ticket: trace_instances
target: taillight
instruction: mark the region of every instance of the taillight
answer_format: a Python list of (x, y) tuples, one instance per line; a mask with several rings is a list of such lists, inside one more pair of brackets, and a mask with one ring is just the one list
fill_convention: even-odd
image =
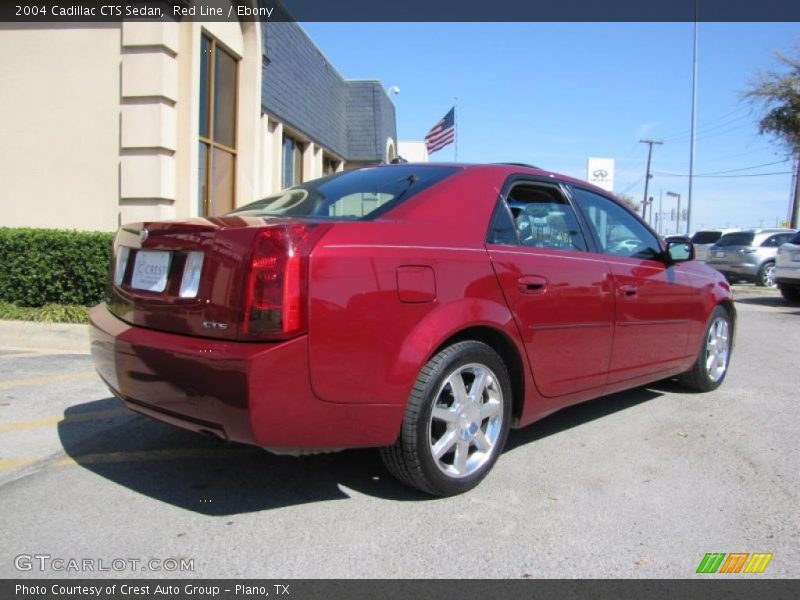
[(307, 328), (307, 312), (308, 256), (316, 243), (330, 226), (315, 224), (272, 226), (261, 231), (256, 237), (246, 281), (241, 332), (246, 336), (265, 339), (288, 337), (305, 332)]
[(130, 248), (123, 246), (119, 246), (116, 251), (114, 273), (114, 284), (118, 286), (121, 285), (127, 266), (129, 256)]

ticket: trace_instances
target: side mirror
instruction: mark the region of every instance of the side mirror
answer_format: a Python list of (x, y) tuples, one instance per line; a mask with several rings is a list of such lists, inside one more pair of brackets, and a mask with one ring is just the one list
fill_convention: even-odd
[(672, 241), (667, 242), (666, 253), (670, 263), (676, 263), (690, 261), (695, 258), (694, 246), (691, 242)]

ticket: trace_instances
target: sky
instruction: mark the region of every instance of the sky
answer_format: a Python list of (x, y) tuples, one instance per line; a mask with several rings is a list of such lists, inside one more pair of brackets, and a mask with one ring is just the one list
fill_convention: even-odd
[[(345, 79), (378, 79), (388, 88), (398, 85), (400, 93), (392, 96), (397, 111), (397, 131), (399, 140), (419, 140), (456, 103), (458, 160), (465, 162), (523, 162), (585, 180), (589, 156), (615, 158), (615, 192), (630, 195), (639, 203), (643, 198), (647, 148), (639, 139), (663, 140), (663, 145), (654, 146), (648, 195), (654, 198), (655, 214), (661, 202), (662, 233), (673, 233), (678, 223), (668, 219), (678, 200), (666, 192), (680, 193), (683, 209), (687, 200), (690, 145), (693, 23), (301, 23), (308, 34)], [(775, 68), (774, 50), (790, 51), (800, 39), (800, 23), (699, 23), (698, 76), (696, 115), (695, 175), (722, 174), (728, 177), (694, 177), (691, 230), (710, 227), (773, 227), (787, 217), (790, 204), (792, 162), (776, 139), (758, 134), (758, 111), (741, 97), (760, 70)], [(451, 145), (430, 156), (432, 161), (453, 161), (456, 149)]]

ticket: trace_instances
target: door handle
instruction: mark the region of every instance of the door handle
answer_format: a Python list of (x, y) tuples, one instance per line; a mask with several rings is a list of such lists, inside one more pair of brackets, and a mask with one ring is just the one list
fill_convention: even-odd
[(539, 276), (530, 275), (521, 277), (518, 280), (518, 287), (521, 293), (528, 294), (540, 294), (546, 291), (547, 280), (543, 277)]
[(620, 295), (624, 297), (636, 297), (638, 290), (637, 285), (627, 284), (625, 285), (619, 285), (619, 291)]

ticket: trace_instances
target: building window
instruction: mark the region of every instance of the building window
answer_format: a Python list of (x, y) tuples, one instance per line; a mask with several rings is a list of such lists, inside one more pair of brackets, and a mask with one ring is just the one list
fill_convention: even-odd
[(285, 189), (302, 183), (302, 162), (303, 144), (287, 134), (284, 134), (283, 141), (282, 181), (282, 187)]
[(233, 209), (235, 202), (237, 61), (232, 55), (219, 45), (214, 38), (203, 35), (201, 41), (199, 139), (198, 200), (198, 214), (205, 216), (219, 215)]
[(339, 165), (339, 161), (329, 155), (325, 154), (323, 157), (322, 174), (325, 176), (333, 174), (337, 171)]

